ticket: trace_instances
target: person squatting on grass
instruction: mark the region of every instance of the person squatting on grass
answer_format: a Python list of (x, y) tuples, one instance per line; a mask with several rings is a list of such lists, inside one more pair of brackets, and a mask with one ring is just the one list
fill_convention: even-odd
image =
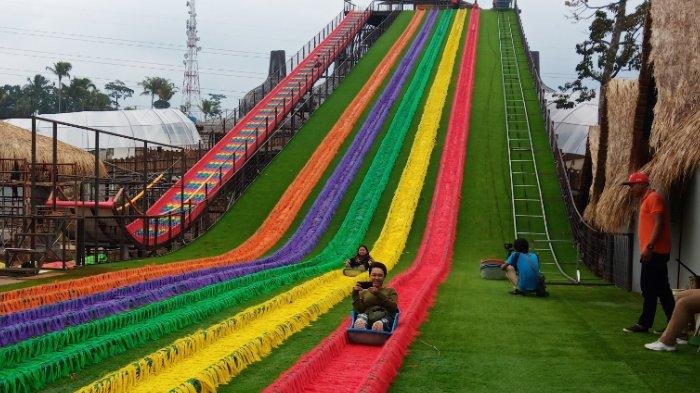
[(649, 178), (645, 173), (635, 172), (630, 175), (627, 182), (622, 184), (630, 187), (630, 192), (634, 198), (640, 198), (640, 204), (638, 222), (638, 237), (639, 241), (641, 270), (640, 283), (643, 299), (642, 312), (636, 324), (622, 330), (632, 333), (648, 332), (654, 323), (657, 305), (657, 299), (659, 299), (668, 321), (672, 318), (675, 303), (668, 279), (668, 272), (667, 263), (670, 259), (671, 246), (670, 223), (670, 217), (665, 198), (655, 190), (649, 187)]
[(357, 282), (353, 288), (352, 294), (353, 300), (353, 310), (358, 314), (354, 323), (354, 328), (361, 329), (371, 328), (376, 331), (388, 331), (391, 329), (395, 315), (398, 310), (397, 301), (398, 295), (395, 289), (382, 286), (387, 273), (387, 269), (385, 265), (379, 262), (372, 262), (369, 269), (369, 275), (371, 282), (371, 286), (365, 289)]
[(529, 244), (527, 240), (522, 238), (516, 238), (513, 243), (514, 252), (511, 253), (506, 262), (501, 268), (505, 271), (506, 276), (513, 285), (513, 290), (509, 293), (514, 294), (522, 294), (535, 291), (538, 285), (538, 280), (540, 273), (539, 259), (537, 255), (529, 252)]
[(657, 351), (675, 351), (675, 343), (688, 343), (685, 340), (679, 339), (688, 328), (690, 323), (695, 321), (694, 315), (700, 312), (700, 289), (691, 289), (678, 293), (673, 314), (667, 326), (659, 340), (644, 345), (646, 348)]
[(360, 245), (355, 256), (346, 261), (345, 268), (353, 269), (357, 269), (363, 271), (368, 270), (371, 263), (374, 262), (369, 253), (368, 248), (364, 245)]

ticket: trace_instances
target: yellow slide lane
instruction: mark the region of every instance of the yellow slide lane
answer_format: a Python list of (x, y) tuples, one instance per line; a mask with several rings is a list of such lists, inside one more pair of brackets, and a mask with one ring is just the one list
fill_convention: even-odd
[[(140, 392), (169, 391), (194, 392), (194, 386), (188, 380), (198, 380), (204, 393), (216, 391), (216, 387), (229, 381), (250, 364), (263, 358), (293, 334), (303, 329), (350, 294), (352, 284), (359, 279), (346, 277), (338, 270), (308, 281), (259, 305), (253, 306), (236, 315), (206, 329), (180, 339), (152, 354), (126, 366), (83, 388), (79, 392), (118, 392), (126, 390)], [(466, 10), (459, 10), (456, 15), (433, 82), (409, 156), (380, 235), (373, 248), (372, 254), (392, 268), (398, 260), (406, 243), (429, 164), (447, 94), (466, 17)]]

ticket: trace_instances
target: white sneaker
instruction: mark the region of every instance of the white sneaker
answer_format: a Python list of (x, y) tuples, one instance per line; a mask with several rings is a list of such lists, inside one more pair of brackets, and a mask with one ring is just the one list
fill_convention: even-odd
[(676, 344), (679, 345), (687, 345), (688, 343), (688, 341), (686, 339), (682, 338), (676, 338)]
[(674, 351), (676, 350), (675, 346), (669, 346), (660, 341), (654, 341), (656, 342), (646, 344), (643, 346), (648, 349), (656, 351)]

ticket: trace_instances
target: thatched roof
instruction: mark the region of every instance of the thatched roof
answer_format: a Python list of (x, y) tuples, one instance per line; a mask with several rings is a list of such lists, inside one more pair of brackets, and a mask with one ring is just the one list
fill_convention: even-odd
[[(651, 21), (649, 62), (653, 64), (653, 73), (657, 94), (649, 142), (651, 160), (641, 168), (631, 168), (643, 171), (649, 175), (652, 187), (667, 191), (675, 184), (689, 179), (700, 165), (700, 140), (697, 135), (700, 128), (700, 114), (698, 107), (700, 100), (700, 54), (697, 50), (700, 45), (700, 32), (697, 28), (697, 22), (700, 18), (700, 8), (695, 1), (677, 0), (652, 0), (651, 5)], [(616, 82), (616, 85), (609, 85), (609, 151), (606, 172), (606, 189), (595, 204), (586, 208), (585, 217), (591, 224), (610, 232), (617, 232), (628, 223), (633, 210), (627, 189), (617, 186), (629, 173), (629, 148), (625, 148), (634, 135), (632, 120), (640, 96), (629, 82)], [(592, 131), (591, 150), (594, 166), (597, 161), (595, 143), (596, 134)]]
[(700, 8), (696, 1), (679, 0), (651, 1), (651, 14), (652, 20), (650, 61), (654, 63), (654, 76), (658, 93), (651, 133), (650, 145), (654, 152), (652, 160), (643, 168), (659, 187), (667, 189), (674, 183), (694, 173), (700, 162), (700, 143), (696, 132), (700, 129), (700, 121), (698, 113), (700, 101), (700, 51), (700, 30), (696, 27), (700, 16)]
[[(19, 127), (0, 121), (0, 136), (3, 146), (0, 150), (0, 159), (16, 160), (20, 166), (24, 161), (31, 162), (31, 132)], [(89, 177), (94, 176), (94, 156), (83, 150), (63, 142), (57, 141), (58, 163), (71, 164), (76, 165), (58, 165), (58, 171), (59, 175), (81, 175)], [(36, 146), (36, 158), (38, 163), (52, 163), (52, 143), (53, 139), (42, 135), (37, 135)], [(10, 180), (9, 172), (15, 170), (14, 161), (0, 160), (0, 171), (8, 173), (1, 173), (4, 181)], [(100, 162), (100, 176), (105, 178), (106, 172), (104, 165)]]
[(633, 208), (628, 188), (619, 185), (628, 178), (634, 122), (635, 108), (639, 91), (638, 80), (612, 79), (606, 87), (608, 98), (608, 126), (609, 130), (606, 172), (606, 185), (595, 206), (595, 214), (588, 213), (593, 219), (593, 225), (607, 232), (616, 232), (629, 224)]
[(673, 184), (688, 178), (692, 176), (698, 166), (700, 166), (700, 144), (698, 132), (700, 129), (700, 112), (696, 111), (682, 122), (673, 134), (673, 136), (665, 140), (655, 153), (650, 162), (643, 167), (642, 171), (649, 174), (652, 184), (663, 189), (669, 189)]
[(654, 74), (658, 95), (650, 143), (651, 147), (658, 150), (666, 140), (672, 137), (698, 109), (700, 102), (700, 54), (697, 50), (700, 46), (700, 32), (696, 26), (700, 18), (700, 7), (696, 1), (678, 0), (651, 1), (651, 11), (652, 21), (650, 61), (654, 64)]

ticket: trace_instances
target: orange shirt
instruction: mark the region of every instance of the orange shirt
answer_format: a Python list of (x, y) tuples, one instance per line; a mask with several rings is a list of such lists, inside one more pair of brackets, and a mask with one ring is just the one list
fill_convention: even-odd
[(670, 253), (671, 249), (670, 220), (668, 209), (664, 198), (654, 190), (650, 188), (642, 198), (640, 208), (638, 224), (638, 231), (640, 252), (645, 250), (653, 233), (654, 223), (654, 216), (661, 214), (664, 216), (663, 221), (663, 227), (660, 235), (654, 244), (653, 252), (661, 254)]

